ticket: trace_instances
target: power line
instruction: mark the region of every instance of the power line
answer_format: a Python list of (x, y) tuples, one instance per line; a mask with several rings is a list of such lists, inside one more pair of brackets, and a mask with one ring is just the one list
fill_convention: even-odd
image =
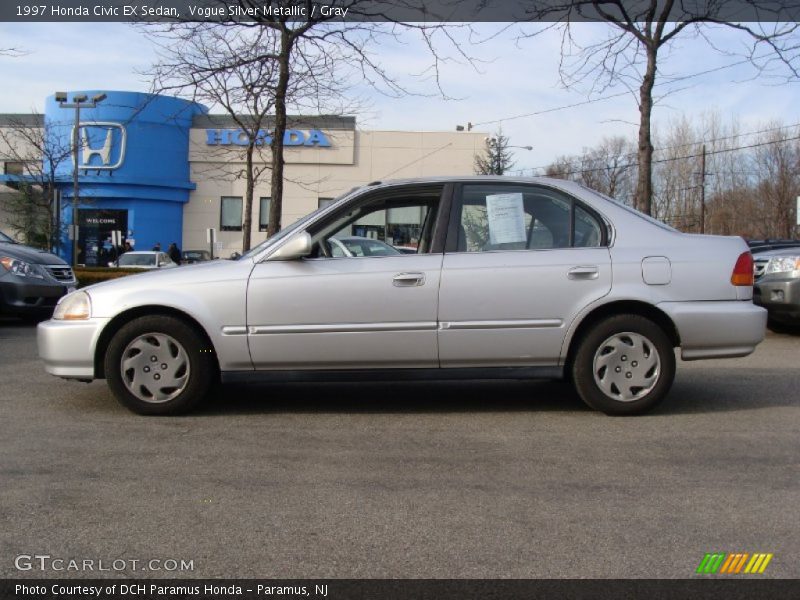
[[(800, 140), (800, 135), (793, 137), (766, 142), (762, 142), (743, 146), (707, 151), (705, 155), (713, 155), (760, 147), (796, 140)], [(652, 164), (657, 164), (700, 157), (703, 154), (690, 154), (682, 156), (665, 158), (651, 161)], [(581, 169), (565, 173), (559, 173), (559, 176), (566, 176), (607, 170), (608, 166), (588, 169)], [(616, 166), (616, 168), (621, 169), (640, 166), (638, 161), (634, 162)]]
[[(483, 122), (474, 123), (472, 127), (483, 125), (487, 125), (545, 114), (595, 103), (627, 95), (632, 92), (626, 91), (570, 104), (512, 116)], [(724, 70), (750, 62), (751, 59), (744, 59), (744, 60), (678, 77), (673, 78), (667, 81), (660, 81), (656, 83), (654, 87), (662, 85), (674, 83)], [(752, 59), (753, 60), (758, 60), (766, 56), (759, 56)]]
[(428, 153), (410, 162), (399, 167), (393, 171), (380, 177), (379, 179), (385, 179), (404, 169), (417, 163), (422, 161), (430, 156), (443, 150), (454, 144), (451, 142), (440, 147), (435, 149)]
[[(707, 140), (698, 140), (654, 149), (654, 153), (685, 147), (694, 146), (705, 144), (710, 144), (721, 141), (787, 129), (800, 127), (800, 122), (789, 125), (786, 125), (753, 131), (735, 134), (714, 138)], [(526, 171), (533, 173), (537, 170), (549, 167), (552, 163), (549, 164), (525, 168), (517, 171), (520, 175)], [(630, 157), (637, 156), (637, 151), (621, 154), (622, 157)], [(589, 172), (599, 170), (604, 170), (604, 168), (580, 170), (576, 172)], [(748, 148), (752, 146), (744, 146), (727, 149), (729, 151)], [(778, 140), (768, 143), (777, 143), (797, 138), (789, 138), (782, 140)], [(632, 165), (622, 165), (621, 168), (626, 168)], [(670, 160), (680, 160), (682, 157), (678, 157)], [(666, 159), (662, 159), (653, 163), (660, 162)], [(717, 151), (708, 153), (714, 155)], [(632, 164), (638, 166), (638, 162)]]

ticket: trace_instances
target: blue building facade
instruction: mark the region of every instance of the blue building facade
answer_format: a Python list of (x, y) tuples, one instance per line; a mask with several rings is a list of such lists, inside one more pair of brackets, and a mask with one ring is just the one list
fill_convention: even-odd
[[(195, 186), (190, 180), (189, 151), (190, 130), (194, 116), (208, 112), (204, 106), (178, 98), (143, 93), (95, 90), (82, 90), (66, 94), (70, 102), (75, 95), (94, 96), (104, 92), (107, 97), (94, 108), (80, 110), (79, 141), (79, 204), (78, 208), (79, 242), (78, 262), (90, 265), (106, 265), (111, 255), (111, 231), (118, 231), (139, 250), (149, 250), (158, 242), (164, 249), (173, 241), (182, 246), (183, 208)], [(46, 100), (45, 117), (47, 132), (59, 146), (68, 147), (71, 143), (75, 121), (74, 110), (62, 108), (52, 95)], [(62, 199), (62, 219), (64, 224), (72, 224), (73, 160), (58, 164), (56, 172)], [(62, 241), (62, 257), (72, 260), (72, 244), (66, 237)]]

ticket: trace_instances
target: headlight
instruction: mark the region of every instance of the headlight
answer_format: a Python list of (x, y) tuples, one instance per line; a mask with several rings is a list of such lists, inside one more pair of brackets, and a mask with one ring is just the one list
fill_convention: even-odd
[(765, 273), (780, 273), (796, 271), (800, 271), (800, 256), (783, 256), (781, 257), (774, 257), (770, 259)]
[(0, 256), (0, 265), (13, 274), (22, 277), (28, 277), (40, 279), (44, 278), (43, 276), (34, 265), (28, 263), (18, 259), (5, 256)]
[(63, 297), (58, 303), (56, 307), (52, 318), (58, 320), (85, 320), (90, 318), (91, 314), (91, 304), (90, 299), (87, 293), (82, 291), (77, 291)]

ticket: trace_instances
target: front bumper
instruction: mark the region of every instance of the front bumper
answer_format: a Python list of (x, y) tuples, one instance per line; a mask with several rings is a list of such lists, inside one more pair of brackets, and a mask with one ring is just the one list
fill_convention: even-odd
[(792, 278), (790, 279), (763, 279), (755, 284), (753, 302), (767, 309), (771, 319), (790, 322), (800, 322), (800, 279)]
[(93, 318), (88, 320), (76, 321), (51, 320), (40, 323), (37, 327), (37, 342), (39, 355), (45, 364), (45, 369), (48, 373), (64, 378), (90, 380), (95, 377), (94, 360), (96, 345), (101, 332), (110, 319), (106, 318)]
[(681, 359), (692, 360), (712, 358), (742, 357), (752, 353), (757, 345), (764, 339), (766, 331), (767, 311), (748, 301), (730, 301), (665, 302), (656, 305), (671, 318), (677, 328), (681, 344)]
[(21, 278), (11, 275), (7, 275), (0, 282), (0, 313), (24, 316), (25, 315), (50, 316), (60, 298), (75, 288), (76, 282), (57, 284), (35, 279)]

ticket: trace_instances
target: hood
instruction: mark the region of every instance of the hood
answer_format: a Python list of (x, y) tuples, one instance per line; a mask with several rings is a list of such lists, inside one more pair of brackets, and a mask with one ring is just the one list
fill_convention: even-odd
[(754, 252), (753, 255), (754, 260), (785, 256), (800, 256), (800, 246), (796, 246), (792, 247), (764, 251), (762, 252)]
[(206, 281), (210, 282), (224, 280), (231, 278), (238, 278), (243, 270), (248, 272), (253, 266), (253, 261), (233, 261), (218, 259), (213, 261), (209, 261), (165, 269), (141, 269), (136, 273), (94, 284), (83, 289), (91, 294), (101, 292), (114, 292), (122, 290), (140, 290), (154, 287), (159, 288), (189, 284)]
[(69, 265), (64, 260), (55, 255), (45, 251), (19, 244), (0, 242), (0, 254), (21, 260), (32, 264), (49, 265)]

